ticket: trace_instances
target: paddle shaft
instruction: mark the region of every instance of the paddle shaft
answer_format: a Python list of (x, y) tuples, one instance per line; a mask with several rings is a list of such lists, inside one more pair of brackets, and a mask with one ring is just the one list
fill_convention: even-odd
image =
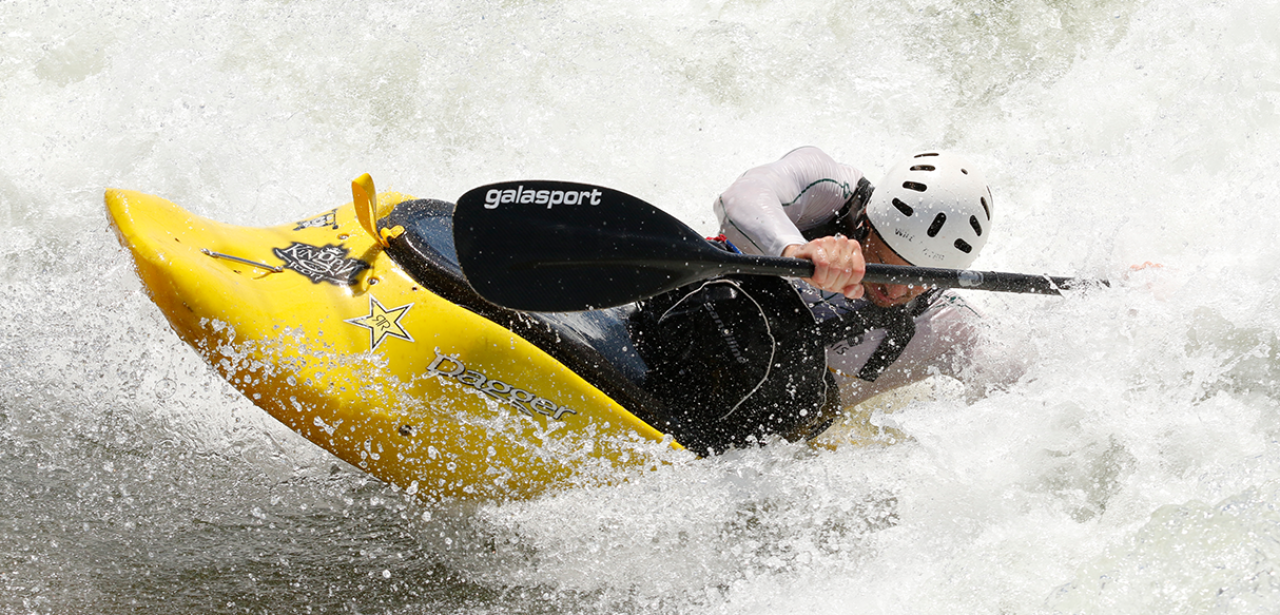
[[(1060, 290), (1081, 284), (1081, 280), (1072, 278), (999, 272), (960, 270), (878, 264), (869, 263), (862, 281), (867, 283), (946, 288), (957, 288), (1001, 292), (1060, 295)], [(734, 273), (802, 277), (812, 277), (815, 265), (809, 260), (775, 257), (735, 255), (728, 266)]]

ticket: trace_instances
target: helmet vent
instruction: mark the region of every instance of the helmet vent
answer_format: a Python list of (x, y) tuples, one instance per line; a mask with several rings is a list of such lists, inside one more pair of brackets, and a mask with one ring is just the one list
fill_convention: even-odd
[(907, 181), (902, 184), (903, 188), (915, 191), (921, 192), (925, 192), (928, 186), (922, 183)]
[(989, 221), (991, 217), (990, 211), (990, 207), (986, 197), (981, 197), (980, 200), (987, 218)]
[(935, 157), (939, 155), (938, 153), (934, 152), (927, 152), (918, 154), (913, 158)]
[(976, 216), (971, 216), (969, 221), (973, 229), (974, 229), (978, 236), (981, 236), (983, 232), (982, 226)]
[(893, 206), (897, 209), (904, 215), (910, 217), (913, 213), (913, 208), (908, 205), (904, 202), (897, 198), (893, 198), (892, 201)]
[(931, 172), (936, 170), (936, 166), (930, 165), (920, 164), (922, 165), (915, 165), (910, 168), (910, 171), (922, 171)]
[(929, 237), (936, 237), (946, 222), (946, 217), (945, 213), (939, 212), (935, 217), (929, 228), (928, 228), (926, 232)]
[(955, 247), (962, 252), (967, 254), (972, 252), (973, 247), (962, 239), (957, 239), (954, 243)]

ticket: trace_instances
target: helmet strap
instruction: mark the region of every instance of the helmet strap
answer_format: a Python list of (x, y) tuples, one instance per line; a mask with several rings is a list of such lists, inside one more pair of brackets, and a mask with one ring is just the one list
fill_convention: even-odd
[(848, 232), (849, 236), (861, 244), (865, 242), (872, 228), (865, 211), (865, 206), (854, 215), (849, 218)]
[(845, 229), (849, 236), (860, 242), (865, 239), (867, 232), (865, 210), (875, 187), (865, 178), (860, 178), (851, 196), (837, 214), (835, 221), (836, 227)]

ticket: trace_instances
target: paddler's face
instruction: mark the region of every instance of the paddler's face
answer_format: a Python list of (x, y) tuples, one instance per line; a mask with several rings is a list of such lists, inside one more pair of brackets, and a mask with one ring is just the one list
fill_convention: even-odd
[[(928, 288), (921, 286), (896, 285), (863, 283), (864, 297), (876, 305), (882, 307), (890, 307), (904, 305), (925, 292)], [(899, 256), (883, 242), (877, 232), (872, 228), (863, 243), (863, 253), (865, 262), (890, 265), (909, 266), (910, 264)]]

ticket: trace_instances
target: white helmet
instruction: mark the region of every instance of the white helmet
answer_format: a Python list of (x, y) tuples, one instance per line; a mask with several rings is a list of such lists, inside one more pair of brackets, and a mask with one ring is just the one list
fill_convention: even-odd
[(917, 266), (962, 269), (970, 266), (986, 243), (991, 226), (992, 198), (990, 190), (981, 176), (960, 156), (948, 152), (935, 151), (917, 154), (899, 163), (888, 171), (874, 191), (866, 207), (867, 219), (890, 248), (909, 263)]

